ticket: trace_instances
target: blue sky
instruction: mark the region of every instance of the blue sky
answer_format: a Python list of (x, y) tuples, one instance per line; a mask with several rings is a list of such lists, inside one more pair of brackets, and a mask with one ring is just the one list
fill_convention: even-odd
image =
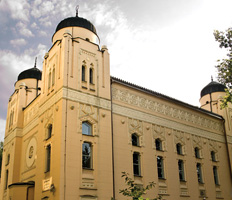
[(38, 57), (37, 64), (38, 68), (42, 69), (43, 56), (52, 45), (51, 39), (58, 23), (66, 17), (75, 16), (75, 7), (79, 4), (79, 16), (90, 20), (95, 26), (101, 41), (100, 45), (107, 45), (110, 53), (111, 75), (196, 106), (199, 106), (200, 90), (210, 82), (212, 75), (216, 81), (217, 73), (215, 67), (217, 59), (224, 57), (225, 51), (219, 48), (213, 37), (214, 29), (224, 30), (232, 26), (231, 0), (118, 0), (81, 0), (77, 1), (71, 0), (67, 1), (61, 0), (37, 0), (33, 1), (21, 0), (0, 0), (0, 85), (0, 140), (3, 140), (8, 99), (14, 91), (14, 84), (20, 72), (34, 66), (35, 57)]

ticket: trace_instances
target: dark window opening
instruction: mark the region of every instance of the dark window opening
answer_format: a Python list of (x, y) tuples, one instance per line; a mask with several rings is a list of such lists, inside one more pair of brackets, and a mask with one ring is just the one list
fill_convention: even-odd
[(84, 142), (82, 145), (82, 167), (87, 169), (91, 169), (92, 167), (92, 148), (90, 143)]
[(214, 151), (211, 151), (211, 157), (212, 161), (216, 162), (216, 156)]
[(194, 148), (195, 156), (196, 158), (200, 158), (200, 151), (198, 147), (196, 147)]
[(196, 166), (197, 173), (198, 181), (199, 183), (203, 183), (202, 174), (201, 164), (199, 163), (197, 163)]
[(178, 160), (178, 164), (179, 174), (179, 180), (181, 181), (185, 181), (184, 170), (184, 165), (183, 160)]
[(141, 175), (140, 168), (140, 157), (139, 153), (135, 152), (134, 154), (133, 152), (133, 169), (134, 175), (140, 176)]
[(157, 166), (158, 178), (163, 179), (164, 179), (164, 173), (163, 158), (161, 156), (157, 156)]
[(132, 145), (135, 146), (139, 146), (139, 136), (138, 135), (134, 133), (134, 135), (133, 133), (131, 137), (132, 141)]
[(155, 141), (156, 149), (157, 150), (161, 151), (162, 149), (162, 141), (160, 139), (156, 139)]
[(86, 68), (83, 64), (82, 67), (82, 81), (86, 81)]
[(177, 144), (176, 145), (177, 154), (182, 155), (183, 154), (182, 149), (182, 145), (179, 143)]
[(46, 148), (46, 161), (45, 172), (49, 172), (50, 171), (51, 161), (51, 145), (48, 145)]

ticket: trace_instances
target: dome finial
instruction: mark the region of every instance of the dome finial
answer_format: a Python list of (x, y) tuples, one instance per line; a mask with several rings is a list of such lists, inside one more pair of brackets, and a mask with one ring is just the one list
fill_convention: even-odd
[(76, 17), (78, 17), (78, 15), (79, 5), (77, 5), (76, 8)]
[(213, 76), (211, 74), (211, 82), (213, 82)]
[(35, 61), (34, 68), (36, 68), (37, 61), (37, 57), (36, 56)]

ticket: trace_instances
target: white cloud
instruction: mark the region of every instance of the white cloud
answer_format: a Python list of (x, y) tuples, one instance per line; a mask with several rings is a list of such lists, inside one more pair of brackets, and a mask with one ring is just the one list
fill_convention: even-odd
[(28, 43), (24, 40), (26, 39), (21, 38), (21, 39), (10, 40), (10, 44), (12, 44), (14, 46), (20, 46), (25, 45)]
[(18, 1), (12, 0), (2, 0), (0, 4), (0, 10), (5, 11), (9, 11), (11, 15), (12, 18), (18, 20), (29, 21), (29, 10), (30, 6), (28, 2), (25, 0), (16, 0)]
[(48, 35), (45, 31), (40, 30), (42, 31), (39, 31), (39, 36), (46, 37), (44, 36), (48, 36)]
[(34, 28), (38, 29), (38, 27), (36, 23), (34, 21), (31, 25), (32, 28)]
[(18, 22), (16, 25), (16, 26), (19, 30), (19, 33), (24, 36), (27, 37), (34, 37), (34, 35), (31, 31), (31, 30), (28, 29), (26, 24), (22, 22)]

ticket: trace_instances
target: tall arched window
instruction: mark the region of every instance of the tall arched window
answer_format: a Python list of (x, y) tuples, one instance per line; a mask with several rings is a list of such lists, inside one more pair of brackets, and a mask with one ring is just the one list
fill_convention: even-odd
[(51, 85), (51, 72), (49, 72), (48, 81), (48, 89), (50, 89)]
[(47, 135), (46, 139), (47, 139), (51, 138), (52, 134), (52, 124), (49, 124), (47, 128)]
[(92, 147), (91, 143), (85, 142), (82, 145), (82, 167), (87, 169), (91, 169), (92, 167)]
[(157, 156), (157, 166), (158, 178), (160, 179), (164, 179), (165, 178), (164, 174), (164, 170), (163, 157), (159, 156)]
[(211, 151), (211, 157), (212, 161), (216, 162), (216, 156), (214, 151)]
[(82, 81), (86, 81), (86, 69), (85, 65), (82, 65)]
[(139, 176), (141, 175), (140, 162), (140, 154), (138, 152), (134, 152), (133, 155), (133, 169), (134, 175)]
[(200, 151), (198, 147), (195, 147), (194, 150), (195, 156), (196, 158), (200, 158)]
[(51, 145), (50, 144), (46, 146), (46, 157), (45, 168), (45, 172), (49, 172), (50, 171), (51, 161)]
[(53, 68), (52, 75), (52, 86), (54, 86), (55, 82), (55, 68)]
[(93, 69), (91, 67), (89, 70), (89, 81), (92, 85), (94, 83), (93, 80)]

